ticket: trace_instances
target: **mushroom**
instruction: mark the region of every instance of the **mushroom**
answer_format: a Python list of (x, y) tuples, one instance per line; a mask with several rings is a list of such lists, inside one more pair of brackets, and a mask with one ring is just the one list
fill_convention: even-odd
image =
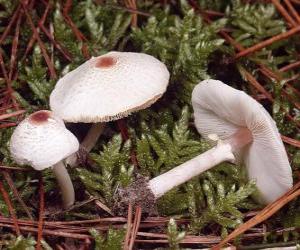
[(36, 170), (40, 171), (50, 167), (51, 166), (61, 189), (63, 204), (66, 209), (73, 204), (75, 199), (74, 190), (71, 180), (62, 160), (77, 151), (79, 147), (79, 143), (75, 136), (69, 131), (66, 128), (63, 121), (58, 117), (53, 114), (53, 112), (45, 110), (41, 110), (30, 115), (19, 124), (14, 131), (10, 140), (10, 149), (11, 155), (16, 162), (21, 165), (31, 165)]
[(127, 189), (121, 191), (122, 195), (127, 196), (126, 201), (119, 201), (120, 204), (128, 202), (135, 203), (129, 197), (145, 196), (145, 191), (154, 201), (176, 186), (181, 184), (224, 161), (239, 162), (243, 162), (247, 169), (249, 179), (254, 179), (259, 192), (259, 197), (258, 201), (263, 204), (271, 203), (292, 187), (292, 174), (287, 155), (279, 134), (278, 130), (274, 121), (261, 104), (243, 92), (235, 89), (217, 80), (206, 80), (199, 83), (192, 92), (192, 103), (194, 111), (195, 125), (198, 131), (203, 137), (216, 139), (216, 135), (221, 139), (216, 146), (202, 154), (184, 163), (161, 175), (154, 178), (148, 182), (144, 182), (143, 189), (140, 183), (135, 184)]
[[(110, 52), (106, 54), (98, 57), (93, 57), (77, 68), (67, 74), (59, 80), (50, 96), (50, 106), (54, 113), (67, 122), (73, 122), (94, 123), (92, 127), (81, 144), (81, 148), (87, 152), (91, 150), (96, 143), (102, 131), (105, 122), (116, 120), (127, 116), (132, 113), (148, 107), (158, 100), (166, 90), (169, 79), (169, 73), (165, 65), (157, 59), (149, 55), (141, 53), (121, 52)], [(74, 155), (68, 159), (68, 165), (75, 165), (76, 161), (76, 156)]]

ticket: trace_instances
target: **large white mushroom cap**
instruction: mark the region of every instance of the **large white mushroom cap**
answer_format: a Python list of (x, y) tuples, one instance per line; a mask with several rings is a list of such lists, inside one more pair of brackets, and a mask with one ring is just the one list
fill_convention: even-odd
[(161, 97), (166, 90), (169, 79), (169, 73), (165, 65), (157, 59), (149, 55), (141, 53), (119, 52), (111, 52), (104, 55), (92, 58), (74, 70), (70, 72), (58, 81), (50, 97), (50, 105), (52, 110), (64, 120), (70, 122), (106, 122), (124, 117), (135, 111), (148, 107)]
[(241, 151), (236, 153), (238, 158), (242, 158), (247, 168), (248, 175), (249, 179), (254, 179), (261, 195), (261, 203), (269, 203), (273, 201), (292, 187), (292, 174), (291, 169), (285, 149), (274, 121), (261, 104), (243, 92), (235, 89), (217, 80), (204, 80), (197, 85), (194, 90), (192, 96), (192, 102), (194, 110), (195, 121), (195, 125), (198, 131), (202, 136), (206, 137), (210, 134), (217, 134), (221, 139), (225, 140), (235, 133), (240, 128), (247, 128), (252, 132), (253, 142)]
[(46, 110), (41, 110), (30, 115), (18, 125), (14, 131), (10, 141), (10, 151), (12, 156), (17, 163), (21, 165), (30, 165), (37, 170), (42, 170), (51, 166), (52, 166), (78, 150), (79, 148), (79, 144), (77, 139), (71, 132), (67, 130), (62, 120), (51, 112)]

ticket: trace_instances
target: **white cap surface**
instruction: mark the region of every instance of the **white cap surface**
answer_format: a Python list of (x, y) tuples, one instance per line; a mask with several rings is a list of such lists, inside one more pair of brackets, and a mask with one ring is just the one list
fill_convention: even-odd
[(165, 65), (157, 59), (149, 55), (141, 53), (121, 52), (111, 52), (104, 55), (92, 58), (74, 70), (70, 72), (58, 81), (53, 91), (50, 96), (50, 105), (52, 110), (64, 120), (70, 122), (102, 122), (114, 120), (124, 117), (135, 111), (148, 107), (161, 97), (166, 90), (169, 79), (169, 73)]
[(76, 137), (68, 130), (66, 128), (62, 120), (49, 111), (45, 110), (41, 110), (30, 115), (18, 125), (14, 131), (10, 141), (10, 151), (13, 158), (19, 165), (30, 165), (37, 170), (42, 170), (52, 166), (75, 152), (79, 149), (79, 143)]
[(204, 80), (197, 85), (193, 91), (192, 98), (195, 120), (195, 125), (199, 133), (206, 138), (210, 134), (217, 134), (223, 140), (227, 139), (241, 128), (247, 128), (252, 132), (253, 141), (250, 145), (246, 146), (241, 152), (236, 152), (246, 165), (249, 179), (254, 179), (260, 193), (262, 203), (269, 203), (275, 200), (293, 186), (292, 174), (291, 169), (286, 152), (275, 123), (271, 116), (267, 112), (259, 103), (242, 91), (237, 90), (217, 80)]

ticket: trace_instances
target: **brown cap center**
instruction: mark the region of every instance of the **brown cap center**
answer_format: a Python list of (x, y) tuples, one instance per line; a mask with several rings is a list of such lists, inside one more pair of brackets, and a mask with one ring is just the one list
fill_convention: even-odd
[(41, 111), (36, 112), (31, 115), (30, 115), (29, 119), (31, 123), (36, 124), (41, 124), (47, 122), (49, 117), (50, 117), (51, 113), (51, 112), (43, 110)]
[(95, 65), (98, 68), (109, 68), (115, 65), (117, 61), (115, 58), (108, 56), (104, 57), (102, 57), (98, 59)]

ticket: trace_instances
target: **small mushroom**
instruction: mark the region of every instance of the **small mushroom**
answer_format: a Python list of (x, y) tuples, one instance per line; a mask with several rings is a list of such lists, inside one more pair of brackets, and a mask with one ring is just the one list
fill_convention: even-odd
[[(148, 107), (158, 100), (166, 90), (169, 79), (169, 73), (165, 65), (157, 59), (152, 56), (142, 53), (120, 52), (110, 52), (104, 55), (92, 58), (59, 80), (50, 96), (50, 106), (52, 111), (67, 122), (72, 122), (95, 123), (92, 127), (81, 144), (81, 148), (88, 152), (93, 148), (102, 132), (105, 122), (107, 122), (125, 117), (132, 113)], [(68, 164), (75, 165), (76, 161), (76, 157), (68, 158)]]
[(63, 203), (65, 208), (67, 208), (73, 204), (75, 199), (74, 190), (71, 180), (62, 160), (77, 151), (79, 147), (79, 143), (75, 136), (69, 131), (66, 128), (63, 121), (58, 117), (54, 115), (51, 111), (41, 110), (30, 115), (19, 124), (14, 131), (10, 140), (10, 149), (11, 155), (16, 162), (21, 165), (31, 165), (36, 170), (43, 170), (47, 168), (52, 167), (54, 173), (61, 189)]
[[(240, 161), (244, 163), (247, 169), (249, 179), (254, 179), (260, 194), (259, 202), (266, 204), (272, 202), (292, 187), (292, 174), (285, 149), (274, 121), (261, 104), (243, 92), (226, 85), (219, 81), (213, 80), (206, 80), (199, 83), (193, 91), (192, 98), (192, 102), (194, 110), (195, 124), (198, 131), (203, 137), (215, 140), (219, 138), (221, 139), (216, 146), (202, 154), (145, 183), (143, 186), (134, 184), (126, 190), (121, 190), (126, 197), (126, 202), (134, 203), (130, 199), (136, 200), (136, 196), (144, 196), (145, 191), (154, 201), (173, 188), (185, 182), (218, 164), (224, 161), (236, 162)], [(150, 205), (145, 204), (146, 207)]]

